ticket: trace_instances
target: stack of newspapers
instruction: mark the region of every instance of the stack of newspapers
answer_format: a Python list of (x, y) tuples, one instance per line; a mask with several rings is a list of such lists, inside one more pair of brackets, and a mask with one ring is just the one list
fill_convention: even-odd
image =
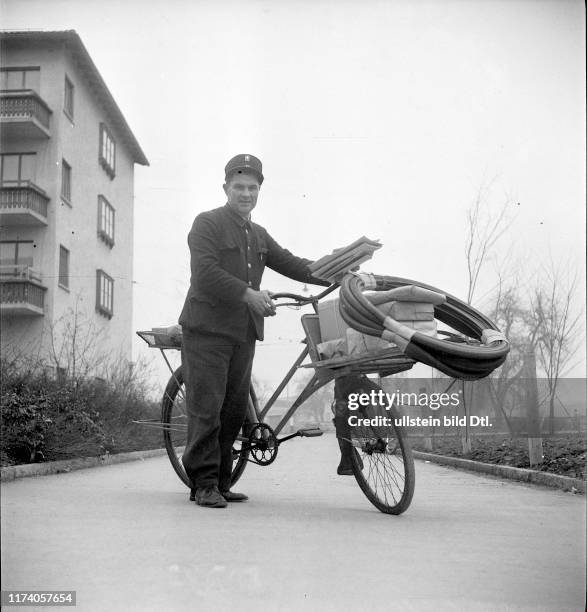
[(349, 245), (339, 249), (335, 249), (332, 253), (321, 258), (313, 263), (309, 267), (313, 276), (329, 282), (334, 282), (340, 279), (340, 276), (349, 271), (356, 268), (362, 263), (371, 258), (375, 250), (381, 248), (382, 244), (376, 240), (371, 240), (363, 236)]

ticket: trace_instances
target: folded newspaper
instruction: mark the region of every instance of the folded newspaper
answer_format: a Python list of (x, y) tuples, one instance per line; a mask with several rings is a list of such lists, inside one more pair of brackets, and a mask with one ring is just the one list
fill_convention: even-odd
[(371, 258), (375, 250), (381, 248), (382, 244), (376, 240), (371, 240), (363, 236), (346, 247), (335, 249), (331, 254), (327, 255), (312, 263), (309, 267), (314, 277), (330, 282), (334, 282), (343, 274), (357, 267), (364, 262)]

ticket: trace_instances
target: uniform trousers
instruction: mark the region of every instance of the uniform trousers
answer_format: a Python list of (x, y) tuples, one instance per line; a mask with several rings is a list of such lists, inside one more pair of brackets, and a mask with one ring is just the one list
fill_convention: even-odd
[(228, 491), (231, 483), (232, 459), (232, 446), (244, 421), (248, 404), (252, 365), (255, 349), (256, 336), (252, 322), (250, 322), (246, 340), (241, 342), (225, 337), (196, 331), (183, 327), (182, 350), (182, 366), (186, 390), (186, 408), (188, 416), (188, 435), (182, 462), (194, 488), (217, 485), (221, 491)]

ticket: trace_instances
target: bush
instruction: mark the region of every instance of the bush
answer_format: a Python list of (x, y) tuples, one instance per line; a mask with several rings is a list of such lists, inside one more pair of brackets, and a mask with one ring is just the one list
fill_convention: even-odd
[(1, 424), (1, 460), (4, 465), (91, 456), (160, 447), (162, 443), (161, 430), (148, 428), (135, 424), (133, 420), (158, 418), (159, 410), (157, 404), (147, 399), (145, 387), (130, 368), (115, 370), (108, 381), (66, 379), (58, 381), (39, 373), (19, 372), (15, 368), (2, 367), (1, 396), (2, 403)]

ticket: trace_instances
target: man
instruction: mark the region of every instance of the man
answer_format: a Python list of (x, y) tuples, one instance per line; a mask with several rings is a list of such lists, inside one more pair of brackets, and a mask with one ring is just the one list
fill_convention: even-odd
[(264, 317), (275, 315), (275, 306), (269, 291), (259, 288), (265, 266), (297, 281), (324, 285), (329, 283), (313, 278), (308, 268), (309, 260), (296, 257), (277, 243), (264, 228), (251, 221), (251, 213), (256, 205), (263, 178), (261, 161), (252, 155), (241, 154), (234, 157), (226, 165), (224, 191), (227, 198), (226, 205), (200, 214), (196, 218), (188, 237), (191, 259), (191, 281), (185, 304), (179, 319), (183, 335), (182, 357), (188, 416), (188, 439), (182, 459), (185, 470), (192, 483), (192, 496), (199, 505), (213, 508), (226, 507), (227, 502), (245, 501), (248, 496), (230, 491), (232, 464), (232, 447), (244, 420), (248, 400), (252, 365), (256, 339), (263, 340)]

